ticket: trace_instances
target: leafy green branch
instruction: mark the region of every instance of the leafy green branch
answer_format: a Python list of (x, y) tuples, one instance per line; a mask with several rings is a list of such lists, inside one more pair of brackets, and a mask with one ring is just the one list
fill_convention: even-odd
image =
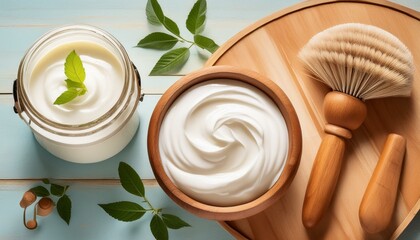
[(69, 187), (68, 185), (60, 185), (53, 183), (51, 183), (49, 179), (44, 179), (41, 181), (45, 184), (50, 185), (50, 191), (46, 188), (42, 186), (35, 187), (30, 189), (36, 196), (41, 197), (49, 197), (52, 195), (59, 198), (58, 199), (56, 205), (58, 214), (68, 225), (70, 224), (71, 214), (71, 209), (72, 205), (71, 201), (69, 197), (66, 193)]
[(126, 163), (120, 162), (118, 169), (121, 184), (126, 191), (141, 198), (142, 201), (146, 207), (134, 202), (128, 201), (122, 201), (104, 204), (98, 204), (104, 211), (112, 217), (120, 221), (129, 222), (140, 219), (147, 212), (151, 212), (153, 215), (150, 224), (150, 228), (153, 235), (157, 240), (168, 240), (168, 229), (177, 229), (190, 226), (190, 225), (175, 215), (163, 213), (161, 208), (154, 208), (146, 196), (144, 186), (140, 177), (133, 168)]
[[(67, 185), (60, 185), (55, 183), (51, 183), (49, 179), (43, 179), (42, 181), (45, 185), (49, 185), (49, 189), (42, 185), (37, 186), (32, 188), (25, 192), (20, 202), (20, 206), (25, 209), (23, 217), (25, 226), (29, 229), (35, 229), (38, 224), (36, 220), (36, 216), (46, 216), (50, 214), (56, 206), (59, 215), (68, 225), (70, 224), (72, 203), (67, 193), (69, 186)], [(35, 204), (34, 209), (34, 219), (27, 222), (25, 214), (28, 207), (36, 201), (38, 197), (42, 198)], [(58, 198), (55, 204), (53, 198)]]
[[(205, 36), (201, 35), (205, 27), (207, 7), (206, 0), (197, 0), (192, 9), (191, 9), (186, 21), (186, 26), (190, 33), (194, 35), (194, 40), (188, 40), (181, 36), (178, 25), (171, 19), (164, 14), (160, 5), (157, 0), (148, 0), (146, 7), (146, 15), (149, 23), (162, 26), (170, 33), (158, 32), (154, 32), (141, 39), (137, 45), (137, 47), (160, 50), (170, 50), (162, 55), (151, 71), (149, 75), (160, 75), (173, 73), (179, 70), (186, 62), (189, 58), (190, 54), (190, 48), (195, 45), (213, 54), (219, 47), (213, 40)], [(187, 45), (187, 46), (171, 49), (179, 42)]]

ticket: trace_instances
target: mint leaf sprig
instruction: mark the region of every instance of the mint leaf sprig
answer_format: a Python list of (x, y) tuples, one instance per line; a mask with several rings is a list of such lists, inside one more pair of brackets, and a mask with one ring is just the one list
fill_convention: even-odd
[(67, 103), (74, 99), (78, 96), (84, 95), (87, 91), (84, 81), (86, 76), (84, 67), (79, 55), (78, 56), (74, 49), (73, 51), (69, 53), (66, 59), (64, 66), (64, 71), (67, 78), (65, 81), (66, 83), (67, 90), (62, 93), (54, 102), (55, 105), (59, 105)]
[[(186, 27), (190, 33), (194, 35), (194, 41), (188, 40), (181, 36), (178, 25), (171, 19), (164, 15), (162, 9), (157, 0), (148, 0), (146, 7), (146, 15), (149, 23), (156, 25), (162, 25), (170, 34), (162, 32), (153, 32), (142, 39), (138, 42), (137, 47), (161, 50), (170, 50), (162, 55), (151, 71), (149, 75), (162, 75), (174, 73), (180, 69), (187, 61), (190, 55), (190, 48), (195, 45), (213, 54), (219, 47), (212, 39), (201, 35), (205, 27), (207, 7), (206, 0), (197, 0), (192, 9), (191, 9), (186, 21)], [(190, 46), (186, 47), (182, 47), (171, 50), (174, 47), (178, 42), (185, 43)]]
[(157, 240), (168, 240), (168, 229), (179, 229), (185, 227), (190, 227), (190, 225), (175, 215), (163, 213), (161, 208), (154, 208), (146, 196), (145, 189), (140, 177), (132, 167), (126, 163), (120, 162), (118, 169), (121, 184), (126, 191), (141, 198), (143, 203), (146, 205), (146, 208), (137, 203), (128, 201), (122, 201), (105, 204), (98, 204), (108, 215), (120, 221), (129, 222), (140, 219), (147, 212), (151, 212), (153, 215), (150, 224), (150, 228), (153, 235)]

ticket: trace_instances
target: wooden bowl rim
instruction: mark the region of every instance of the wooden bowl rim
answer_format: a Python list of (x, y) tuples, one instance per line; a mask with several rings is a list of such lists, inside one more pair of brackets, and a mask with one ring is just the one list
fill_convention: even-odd
[[(182, 207), (195, 215), (209, 219), (220, 220), (234, 220), (248, 217), (262, 211), (282, 197), (292, 181), (297, 171), (299, 165), (302, 148), (302, 139), (301, 130), (298, 118), (293, 106), (285, 93), (281, 90), (279, 86), (269, 79), (255, 72), (241, 68), (229, 66), (215, 66), (205, 68), (194, 72), (183, 77), (172, 85), (162, 96), (158, 102), (152, 114), (149, 125), (147, 144), (148, 148), (149, 160), (156, 179), (159, 184), (169, 197)], [(165, 115), (172, 104), (179, 96), (192, 86), (196, 84), (215, 79), (230, 79), (240, 81), (251, 85), (257, 88), (267, 95), (279, 108), (285, 120), (289, 135), (289, 144), (287, 160), (278, 180), (269, 190), (259, 197), (249, 202), (243, 204), (232, 206), (215, 206), (200, 202), (190, 197), (177, 188), (167, 175), (162, 166), (159, 150), (159, 136), (161, 124)]]

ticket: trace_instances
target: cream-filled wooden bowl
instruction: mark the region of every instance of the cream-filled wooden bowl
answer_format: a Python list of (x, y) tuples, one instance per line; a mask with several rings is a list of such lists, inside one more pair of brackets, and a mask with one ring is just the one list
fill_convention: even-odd
[[(293, 180), (299, 165), (302, 146), (301, 130), (295, 110), (286, 95), (274, 82), (259, 74), (245, 69), (227, 66), (218, 66), (203, 69), (192, 73), (180, 79), (165, 92), (157, 104), (150, 120), (148, 136), (148, 150), (151, 167), (160, 186), (180, 206), (198, 216), (218, 220), (231, 220), (244, 218), (262, 211), (282, 197)], [(202, 141), (200, 137), (210, 137)]]

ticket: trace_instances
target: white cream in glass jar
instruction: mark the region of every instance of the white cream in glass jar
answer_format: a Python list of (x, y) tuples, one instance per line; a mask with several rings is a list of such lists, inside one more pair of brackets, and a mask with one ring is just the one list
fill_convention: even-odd
[[(141, 95), (140, 90), (140, 78), (135, 67), (131, 62), (122, 45), (108, 33), (95, 27), (83, 25), (72, 25), (63, 27), (52, 31), (41, 37), (27, 52), (21, 62), (14, 87), (15, 103), (15, 110), (30, 127), (37, 141), (47, 150), (56, 156), (68, 161), (80, 163), (91, 163), (101, 161), (113, 156), (123, 149), (131, 140), (138, 128), (139, 118), (136, 109)], [(84, 67), (86, 77), (84, 83), (87, 89), (86, 93), (65, 104), (59, 105), (54, 105), (55, 99), (67, 89), (65, 81), (64, 64), (69, 53), (74, 50), (79, 55)]]

